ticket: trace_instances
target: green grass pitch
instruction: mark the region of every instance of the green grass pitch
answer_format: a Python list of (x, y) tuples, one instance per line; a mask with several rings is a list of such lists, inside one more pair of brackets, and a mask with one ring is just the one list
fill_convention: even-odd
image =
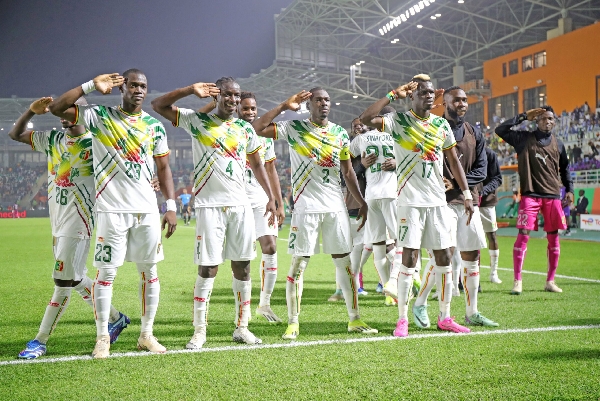
[[(600, 400), (600, 245), (593, 243), (563, 240), (558, 274), (588, 279), (556, 278), (563, 294), (544, 293), (545, 276), (524, 272), (522, 296), (510, 296), (513, 238), (500, 238), (500, 274), (502, 285), (489, 284), (489, 270), (483, 267), (479, 311), (501, 324), (497, 329), (476, 328), (472, 331), (488, 335), (440, 335), (436, 329), (420, 330), (410, 320), (409, 339), (389, 339), (397, 318), (397, 308), (383, 306), (383, 297), (374, 293), (377, 277), (372, 260), (364, 267), (365, 288), (370, 294), (360, 299), (361, 315), (366, 322), (379, 330), (378, 341), (346, 342), (364, 338), (346, 331), (347, 315), (343, 302), (329, 303), (326, 298), (333, 292), (335, 271), (329, 255), (314, 255), (306, 271), (298, 347), (249, 347), (232, 343), (234, 310), (229, 263), (222, 265), (211, 300), (207, 349), (220, 348), (212, 352), (147, 355), (136, 350), (139, 324), (138, 276), (134, 265), (129, 263), (120, 268), (115, 284), (113, 304), (133, 320), (110, 350), (113, 354), (134, 353), (99, 361), (81, 359), (91, 353), (96, 338), (92, 311), (74, 291), (72, 302), (48, 342), (48, 354), (39, 360), (58, 358), (48, 363), (10, 364), (28, 340), (35, 336), (44, 310), (53, 290), (51, 237), (49, 219), (0, 220), (0, 400), (57, 400), (68, 399), (91, 400), (185, 400), (190, 399), (329, 400), (378, 399), (443, 400), (475, 399), (482, 400)], [(165, 262), (160, 263), (161, 301), (155, 323), (155, 335), (169, 351), (182, 350), (192, 334), (192, 303), (196, 269), (193, 263), (194, 228), (180, 223), (174, 237), (164, 241)], [(255, 314), (259, 291), (258, 258), (252, 264), (253, 296), (251, 329), (267, 346), (281, 344), (285, 325), (271, 325)], [(287, 242), (279, 240), (279, 274), (272, 302), (273, 310), (286, 320), (285, 282), (291, 258), (286, 253)], [(531, 272), (546, 272), (546, 241), (531, 238), (524, 269)], [(463, 296), (453, 299), (452, 312), (458, 322), (464, 322), (465, 301)], [(430, 318), (434, 321), (438, 302), (430, 301)], [(482, 252), (482, 265), (490, 264), (487, 252)], [(90, 278), (96, 274), (89, 258)], [(287, 228), (283, 228), (280, 238), (287, 238)], [(546, 331), (527, 331), (539, 327)], [(67, 361), (71, 355), (80, 359)]]

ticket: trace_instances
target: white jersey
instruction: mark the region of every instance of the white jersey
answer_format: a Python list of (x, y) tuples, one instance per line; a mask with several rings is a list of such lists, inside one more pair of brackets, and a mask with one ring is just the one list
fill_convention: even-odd
[(391, 135), (374, 130), (355, 137), (350, 144), (350, 152), (353, 157), (360, 157), (364, 152), (366, 155), (375, 154), (378, 156), (374, 164), (365, 170), (366, 183), (365, 200), (375, 199), (396, 198), (395, 177), (394, 171), (386, 171), (381, 168), (382, 163), (387, 159), (394, 158), (393, 147), (393, 139)]
[(394, 140), (394, 152), (397, 165), (396, 169), (397, 183), (398, 205), (403, 206), (430, 207), (447, 205), (443, 180), (443, 151), (454, 147), (456, 143), (453, 133), (448, 123), (444, 118), (431, 114), (425, 120), (419, 117), (410, 109), (407, 113), (400, 113), (392, 112), (383, 116), (383, 124), (382, 131), (391, 134)]
[(30, 139), (32, 149), (47, 154), (48, 170), (48, 202), (53, 237), (91, 238), (96, 219), (93, 211), (95, 198), (93, 161), (92, 152), (92, 134), (88, 132), (76, 137), (70, 137), (65, 132), (54, 130), (49, 131), (32, 131)]
[[(249, 163), (247, 161), (246, 168), (246, 174), (245, 185), (246, 193), (252, 207), (253, 208), (261, 206), (265, 206), (268, 201), (268, 196), (254, 175)], [(274, 148), (274, 142), (271, 138), (256, 137), (262, 146), (258, 152), (263, 166), (267, 163), (272, 162), (276, 159)]]
[(178, 108), (176, 125), (186, 130), (192, 136), (192, 143), (194, 166), (194, 184), (193, 189), (195, 200), (195, 207), (210, 207), (250, 205), (245, 190), (246, 159), (247, 155), (259, 151), (261, 146), (257, 136), (251, 124), (243, 120), (235, 118), (225, 121), (214, 114), (200, 113), (190, 109)]
[(350, 160), (349, 143), (349, 138), (345, 129), (331, 122), (325, 127), (319, 126), (308, 120), (293, 120), (275, 123), (276, 139), (283, 139), (287, 141), (290, 147), (291, 171), (291, 179), (294, 201), (294, 211), (301, 213), (315, 213), (345, 211), (346, 208), (341, 188), (340, 167), (340, 160)]
[(93, 149), (96, 197), (96, 211), (118, 213), (158, 213), (157, 197), (150, 183), (154, 173), (154, 158), (169, 155), (166, 133), (163, 124), (155, 118), (143, 111), (134, 115), (126, 112), (119, 106), (113, 107), (98, 105), (87, 105), (85, 106), (76, 106), (77, 114), (75, 123), (86, 127), (93, 135), (92, 144)]

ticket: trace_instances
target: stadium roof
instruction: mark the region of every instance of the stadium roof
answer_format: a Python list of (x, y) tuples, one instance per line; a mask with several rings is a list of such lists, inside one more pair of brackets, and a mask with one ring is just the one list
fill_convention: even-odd
[[(299, 90), (321, 85), (329, 91), (333, 103), (341, 103), (332, 107), (331, 120), (346, 126), (372, 102), (400, 83), (407, 82), (415, 74), (425, 72), (432, 76), (439, 88), (453, 85), (453, 66), (463, 66), (465, 81), (482, 78), (482, 66), (484, 61), (545, 40), (548, 31), (557, 27), (559, 18), (570, 17), (575, 29), (597, 22), (600, 18), (600, 2), (595, 0), (387, 0), (298, 0), (275, 17), (276, 27), (276, 58), (270, 67), (239, 81), (243, 89), (254, 92), (262, 112), (266, 111)], [(32, 99), (1, 99), (0, 104), (0, 123), (12, 122), (24, 111)], [(91, 96), (87, 101), (114, 104), (119, 102), (119, 96)], [(35, 123), (44, 127), (57, 125), (54, 117), (37, 115)], [(199, 107), (204, 101), (188, 98), (179, 103), (187, 107)], [(150, 100), (160, 94), (149, 94)]]

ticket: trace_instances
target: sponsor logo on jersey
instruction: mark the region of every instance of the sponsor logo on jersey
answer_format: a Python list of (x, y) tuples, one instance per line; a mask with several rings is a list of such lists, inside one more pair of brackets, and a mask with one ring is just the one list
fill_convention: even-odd
[(57, 271), (62, 272), (64, 268), (64, 262), (59, 260), (58, 259), (55, 263), (55, 265), (54, 270)]
[(104, 242), (104, 238), (103, 237), (99, 237), (98, 236), (97, 241), (100, 243)]
[(401, 218), (400, 222), (402, 223), (400, 224), (405, 224), (407, 222), (406, 218)]

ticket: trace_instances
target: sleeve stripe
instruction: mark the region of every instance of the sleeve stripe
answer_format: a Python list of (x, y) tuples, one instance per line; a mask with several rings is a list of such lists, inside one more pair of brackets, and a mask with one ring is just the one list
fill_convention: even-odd
[(277, 140), (279, 135), (278, 128), (276, 123), (270, 123), (273, 124), (275, 133), (274, 138), (274, 140)]
[(36, 150), (34, 144), (33, 139), (33, 135), (35, 131), (31, 131), (30, 134), (30, 135), (29, 139), (32, 150)]
[(168, 151), (164, 153), (158, 154), (153, 155), (154, 158), (160, 158), (168, 155), (172, 152), (169, 150)]
[(246, 152), (248, 156), (249, 155), (253, 154), (255, 153), (261, 149), (262, 147), (263, 146), (258, 146), (256, 149), (251, 152)]
[(455, 141), (451, 146), (444, 148), (443, 149), (443, 150), (447, 150), (452, 148), (456, 146), (457, 144)]
[(77, 105), (75, 105), (75, 117), (73, 122), (71, 122), (75, 125), (77, 125), (79, 117), (79, 106)]
[(179, 127), (180, 114), (180, 110), (181, 109), (177, 108), (176, 117), (176, 121), (171, 123), (175, 127)]
[(265, 163), (267, 163), (272, 162), (276, 160), (276, 157), (273, 157), (273, 158), (266, 160), (265, 159)]
[(381, 129), (378, 129), (382, 132), (385, 132), (385, 118), (383, 117), (381, 117), (382, 120)]

